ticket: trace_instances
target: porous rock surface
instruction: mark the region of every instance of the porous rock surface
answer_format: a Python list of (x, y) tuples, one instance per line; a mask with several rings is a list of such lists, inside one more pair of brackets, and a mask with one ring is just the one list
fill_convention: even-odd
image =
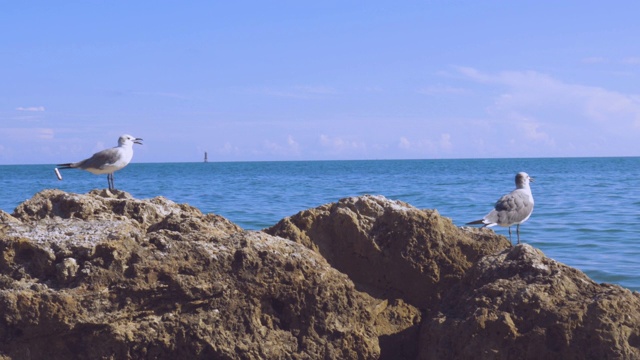
[(640, 359), (640, 294), (616, 285), (595, 283), (583, 273), (547, 257), (540, 251), (529, 245), (519, 245), (501, 252), (484, 257), (469, 271), (463, 280), (445, 297), (440, 310), (422, 323), (420, 343), (420, 359), (593, 359)]
[[(376, 297), (392, 301), (399, 298), (424, 312), (420, 324), (394, 335), (394, 344), (384, 344), (384, 337), (380, 337), (383, 358), (456, 359), (640, 359), (640, 294), (610, 284), (596, 284), (583, 273), (551, 259), (529, 245), (511, 246), (507, 239), (487, 229), (459, 228), (433, 210), (421, 210), (403, 202), (390, 200), (380, 196), (363, 196), (343, 199), (337, 202), (306, 210), (282, 220), (265, 232), (294, 240), (322, 254), (332, 266), (349, 275), (359, 289)], [(402, 345), (404, 352), (398, 350), (398, 345)]]
[(206, 215), (187, 205), (179, 205), (161, 197), (139, 201), (124, 192), (93, 191), (87, 195), (70, 194), (55, 190), (45, 190), (19, 206), (12, 215), (0, 212), (0, 357), (15, 359), (284, 359), (375, 359), (380, 353), (375, 325), (376, 315), (385, 311), (384, 304), (356, 290), (348, 278), (329, 266), (323, 258), (299, 244), (259, 232), (244, 231), (224, 218), (212, 214)]
[(442, 294), (459, 282), (469, 268), (483, 256), (497, 252), (510, 246), (506, 239), (487, 231), (468, 231), (457, 227), (448, 219), (440, 216), (436, 210), (421, 210), (401, 201), (390, 200), (382, 196), (366, 196), (346, 198), (337, 202), (306, 210), (282, 220), (264, 232), (299, 242), (323, 255), (332, 266), (349, 275), (360, 289), (380, 298), (400, 298), (419, 308), (431, 309), (439, 304)]
[(19, 206), (11, 215), (0, 211), (0, 358), (19, 359), (379, 359), (640, 359), (640, 295), (615, 285), (596, 284), (583, 273), (547, 257), (527, 244), (512, 247), (508, 240), (487, 229), (459, 228), (433, 210), (422, 210), (405, 203), (378, 196), (352, 197), (295, 214), (263, 232), (245, 231), (224, 218), (161, 198), (140, 201), (123, 192), (93, 191), (83, 196), (47, 189)]

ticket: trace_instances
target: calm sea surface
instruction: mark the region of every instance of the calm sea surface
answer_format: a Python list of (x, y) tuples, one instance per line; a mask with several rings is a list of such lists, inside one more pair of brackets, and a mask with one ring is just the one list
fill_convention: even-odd
[[(163, 196), (179, 203), (189, 203), (204, 212), (222, 215), (246, 229), (262, 229), (302, 210), (356, 195), (377, 194), (407, 202), (419, 208), (435, 209), (458, 225), (481, 218), (491, 209), (498, 197), (512, 190), (516, 172), (525, 171), (536, 179), (531, 188), (536, 202), (533, 215), (521, 228), (521, 240), (542, 250), (546, 255), (583, 271), (596, 281), (614, 283), (635, 290), (640, 289), (640, 158), (553, 158), (543, 159), (411, 160), (205, 163), (133, 163), (115, 174), (115, 186), (141, 199)], [(0, 209), (10, 213), (18, 204), (44, 189), (55, 188), (70, 192), (85, 193), (93, 189), (107, 187), (106, 175), (97, 176), (78, 170), (63, 170), (64, 181), (58, 181), (53, 172), (54, 165), (2, 165), (0, 169)], [(508, 236), (507, 228), (495, 227), (494, 231)]]

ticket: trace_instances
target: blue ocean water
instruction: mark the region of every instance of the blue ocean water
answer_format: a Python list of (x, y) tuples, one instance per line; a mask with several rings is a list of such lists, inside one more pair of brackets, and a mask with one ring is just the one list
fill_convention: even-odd
[[(640, 290), (640, 190), (640, 158), (542, 158), (535, 159), (405, 160), (203, 163), (133, 163), (115, 174), (116, 187), (142, 199), (163, 196), (179, 203), (188, 203), (206, 213), (215, 213), (225, 217), (246, 229), (262, 229), (302, 210), (356, 195), (377, 194), (407, 202), (419, 208), (435, 209), (459, 226), (482, 217), (491, 209), (498, 197), (512, 190), (516, 172), (525, 171), (536, 179), (531, 188), (536, 202), (533, 215), (521, 228), (521, 240), (542, 250), (546, 255), (583, 271), (596, 281), (614, 283), (635, 290)], [(63, 171), (64, 181), (58, 181), (53, 172), (54, 165), (0, 165), (0, 209), (10, 213), (18, 204), (44, 189), (55, 188), (70, 192), (85, 193), (93, 189), (107, 187), (107, 178), (76, 170)], [(495, 232), (509, 236), (506, 228), (494, 227)]]

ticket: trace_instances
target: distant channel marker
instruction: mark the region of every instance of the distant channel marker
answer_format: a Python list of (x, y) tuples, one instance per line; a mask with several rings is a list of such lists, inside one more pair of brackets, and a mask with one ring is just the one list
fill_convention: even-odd
[(59, 168), (55, 168), (54, 170), (56, 175), (58, 179), (58, 180), (62, 180), (62, 177), (58, 169)]

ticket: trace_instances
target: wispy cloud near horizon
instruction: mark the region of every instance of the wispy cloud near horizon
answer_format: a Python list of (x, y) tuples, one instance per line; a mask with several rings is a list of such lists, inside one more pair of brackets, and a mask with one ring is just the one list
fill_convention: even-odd
[(31, 107), (20, 107), (16, 108), (17, 111), (34, 112), (43, 112), (45, 111), (45, 107), (43, 106), (33, 106)]

